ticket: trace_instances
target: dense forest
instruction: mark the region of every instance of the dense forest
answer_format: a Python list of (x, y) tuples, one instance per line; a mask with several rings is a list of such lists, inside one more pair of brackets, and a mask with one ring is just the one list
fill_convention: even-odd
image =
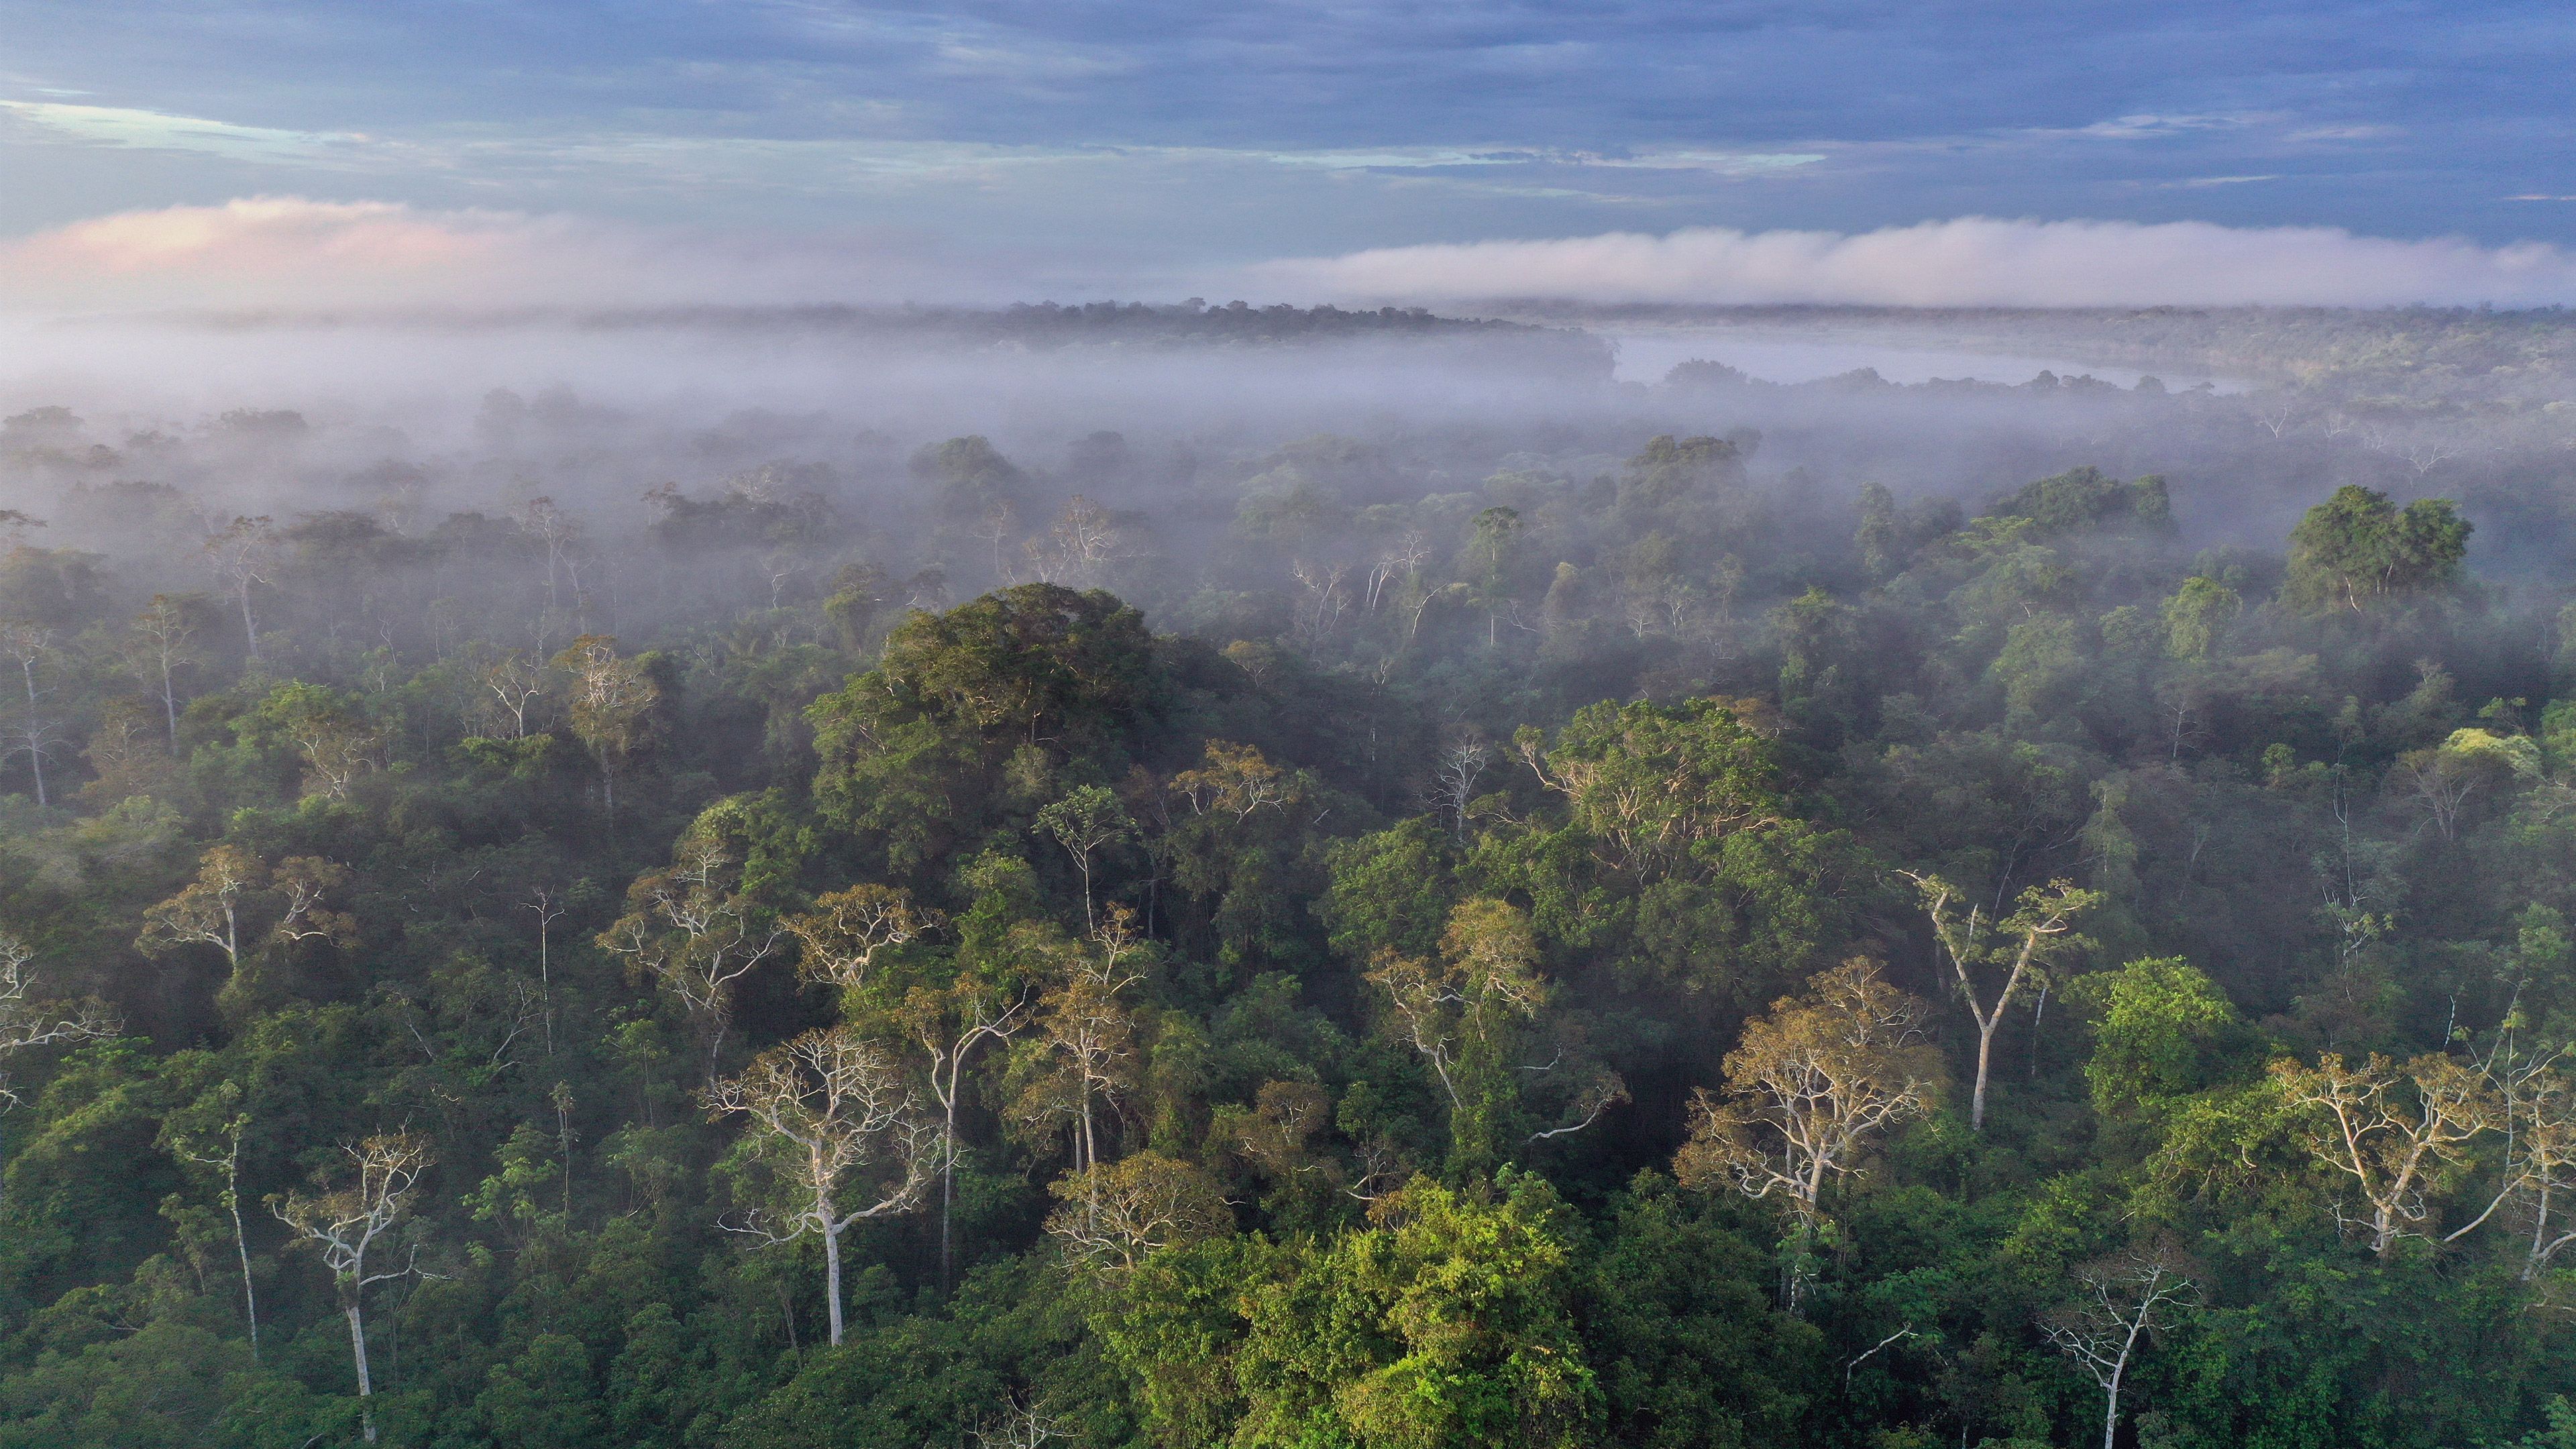
[[(246, 409), (154, 430), (39, 406), (0, 429), (0, 1384), (0, 1446), (1297, 1446), (2576, 1446), (2576, 615), (2550, 541), (2572, 495), (2547, 409), (2465, 464), (2404, 442), (2478, 424), (2292, 378), (2243, 396), (2090, 383), (1767, 388), (1711, 362), (1554, 418), (1366, 420), (1327, 436), (1075, 434), (1061, 449), (748, 414), (620, 453), (661, 422), (564, 394), (492, 394), (445, 452), (376, 425)], [(1301, 335), (1181, 308), (1134, 326)], [(1933, 426), (1940, 407), (2015, 419), (2012, 437)]]

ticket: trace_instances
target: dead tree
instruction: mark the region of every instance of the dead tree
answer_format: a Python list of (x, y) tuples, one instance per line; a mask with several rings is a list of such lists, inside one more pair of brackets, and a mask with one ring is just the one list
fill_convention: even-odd
[[(24, 1050), (109, 1036), (121, 1028), (108, 1009), (92, 1001), (68, 1006), (35, 997), (33, 975), (28, 969), (34, 958), (34, 949), (16, 935), (0, 930), (0, 1063)], [(11, 1088), (5, 1070), (0, 1070), (0, 1112), (18, 1104), (19, 1099)]]
[(370, 1271), (368, 1256), (387, 1243), (409, 1216), (419, 1177), (433, 1162), (427, 1142), (407, 1131), (373, 1136), (343, 1148), (357, 1170), (353, 1181), (314, 1196), (298, 1194), (269, 1200), (273, 1214), (318, 1253), (333, 1279), (349, 1328), (366, 1442), (376, 1442), (376, 1427), (367, 1404), (372, 1388), (363, 1314), (364, 1290), (373, 1284), (409, 1276), (418, 1271), (416, 1243), (399, 1269)]
[(2113, 1449), (2125, 1374), (2142, 1348), (2182, 1310), (2197, 1300), (2197, 1286), (2169, 1255), (2157, 1249), (2125, 1253), (2087, 1266), (2077, 1273), (2083, 1295), (2042, 1321), (2046, 1340), (2093, 1376), (2105, 1395), (2102, 1449)]

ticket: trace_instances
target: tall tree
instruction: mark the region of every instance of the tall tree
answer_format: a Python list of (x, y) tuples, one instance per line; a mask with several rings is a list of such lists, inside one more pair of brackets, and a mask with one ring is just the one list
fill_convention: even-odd
[[(840, 1345), (844, 1334), (841, 1237), (855, 1223), (907, 1210), (917, 1205), (938, 1165), (937, 1128), (918, 1112), (892, 1056), (845, 1025), (810, 1031), (757, 1057), (743, 1075), (717, 1082), (706, 1092), (709, 1111), (716, 1116), (747, 1115), (754, 1129), (743, 1144), (748, 1155), (776, 1174), (790, 1206), (775, 1212), (755, 1209), (733, 1230), (753, 1234), (766, 1244), (783, 1244), (813, 1233), (824, 1242), (830, 1343)], [(863, 1185), (856, 1176), (872, 1166), (879, 1170)]]
[(270, 1197), (271, 1212), (316, 1253), (331, 1274), (348, 1326), (366, 1442), (376, 1443), (377, 1429), (369, 1403), (373, 1389), (364, 1317), (364, 1291), (372, 1285), (409, 1276), (418, 1271), (418, 1243), (412, 1243), (400, 1269), (369, 1269), (369, 1255), (392, 1249), (399, 1231), (412, 1216), (420, 1177), (434, 1162), (428, 1142), (407, 1131), (372, 1136), (343, 1147), (353, 1174), (318, 1193)]
[[(1981, 905), (1970, 903), (1961, 915), (1962, 893), (1939, 877), (1905, 872), (1919, 889), (1938, 944), (1950, 963), (1961, 997), (1977, 1028), (1978, 1041), (1971, 1111), (1971, 1130), (1982, 1131), (1994, 1040), (2005, 1014), (2021, 990), (2041, 986), (2052, 963), (2090, 946), (2088, 939), (2074, 933), (2075, 918), (2100, 904), (2102, 895), (2061, 880), (2023, 890), (2013, 914), (1989, 923)], [(2004, 974), (1989, 1003), (1981, 1000), (1980, 977), (2001, 966)]]

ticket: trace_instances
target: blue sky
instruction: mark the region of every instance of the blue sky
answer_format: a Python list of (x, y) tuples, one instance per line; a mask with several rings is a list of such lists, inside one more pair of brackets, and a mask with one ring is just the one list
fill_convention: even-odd
[(1966, 216), (2345, 228), (2371, 237), (2576, 242), (2576, 8), (2565, 4), (2061, 3), (1083, 3), (912, 5), (695, 0), (618, 3), (0, 2), (0, 235), (22, 236), (113, 213), (266, 196), (575, 217), (647, 229), (868, 238), (916, 257), (944, 253), (1124, 279), (1369, 248), (1711, 227), (1856, 232)]

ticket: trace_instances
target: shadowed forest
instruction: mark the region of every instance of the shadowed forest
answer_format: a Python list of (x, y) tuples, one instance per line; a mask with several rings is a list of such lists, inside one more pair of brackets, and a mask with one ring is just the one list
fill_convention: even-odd
[[(1629, 385), (1585, 334), (1431, 316), (1189, 306), (914, 318), (871, 334), (1024, 381), (988, 418), (963, 401), (655, 404), (616, 385), (488, 390), (455, 405), (255, 402), (179, 414), (76, 391), (0, 425), (0, 1446), (1207, 1446), (1416, 1449), (1480, 1446), (2576, 1446), (2576, 513), (2576, 387), (2558, 314), (2162, 314), (2059, 333), (2249, 378), (2242, 392), (2047, 374), (2027, 384), (1758, 383), (1714, 357)], [(719, 318), (759, 336), (864, 320)]]

